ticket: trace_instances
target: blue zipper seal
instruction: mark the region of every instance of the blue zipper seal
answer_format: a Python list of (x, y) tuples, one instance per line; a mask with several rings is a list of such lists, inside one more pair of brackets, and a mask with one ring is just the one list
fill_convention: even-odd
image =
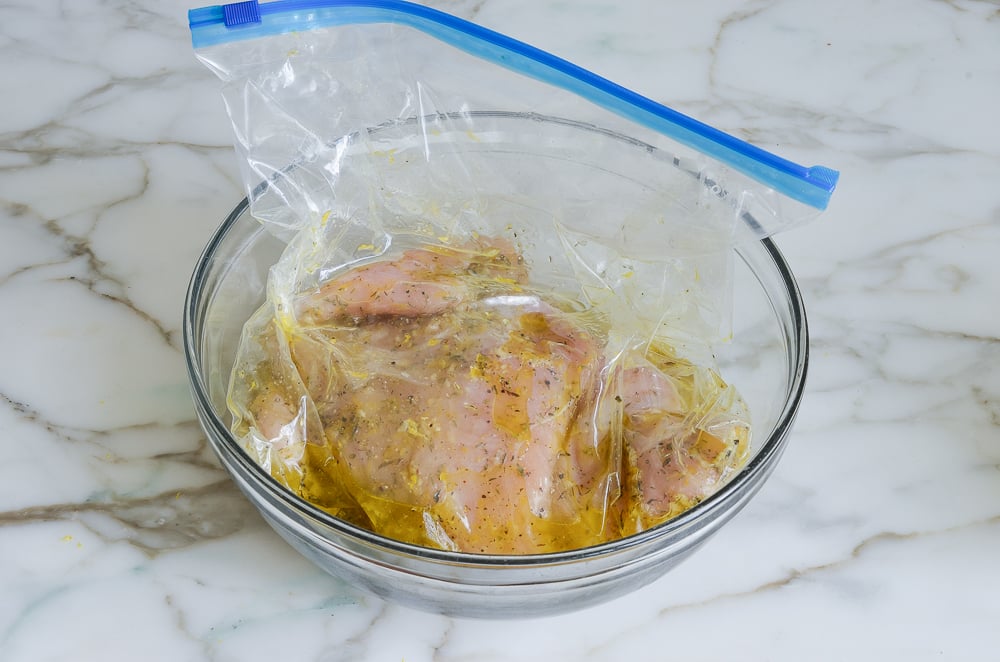
[(258, 0), (248, 0), (246, 1), (233, 3), (222, 6), (223, 12), (223, 19), (224, 25), (228, 28), (261, 22)]
[(782, 158), (687, 116), (558, 57), (512, 38), (440, 11), (401, 0), (289, 0), (259, 4), (258, 0), (192, 9), (188, 14), (193, 46), (198, 49), (230, 42), (338, 25), (369, 23), (396, 23), (420, 30), (466, 52), (509, 69), (574, 93), (598, 105), (680, 142), (726, 164), (788, 197), (820, 210), (826, 209), (839, 178), (837, 171), (821, 166), (805, 167)]

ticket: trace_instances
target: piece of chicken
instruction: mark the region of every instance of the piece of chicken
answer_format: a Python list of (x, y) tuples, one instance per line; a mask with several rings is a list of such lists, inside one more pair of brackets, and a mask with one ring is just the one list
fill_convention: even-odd
[[(620, 396), (624, 402), (623, 413), (624, 480), (627, 490), (626, 501), (632, 504), (631, 516), (623, 521), (623, 534), (635, 533), (679, 514), (711, 495), (746, 461), (749, 448), (749, 429), (746, 423), (729, 412), (736, 410), (736, 402), (723, 402), (718, 398), (734, 398), (735, 393), (719, 381), (717, 390), (707, 395), (699, 381), (718, 379), (712, 372), (694, 370), (690, 363), (670, 357), (671, 361), (681, 363), (680, 376), (672, 376), (662, 368), (650, 363), (623, 370)], [(705, 395), (717, 398), (714, 402), (705, 402)]]
[[(592, 545), (646, 528), (715, 490), (723, 473), (715, 464), (720, 451), (685, 426), (685, 404), (675, 381), (645, 359), (631, 366), (606, 365), (604, 338), (573, 312), (558, 309), (529, 288), (523, 262), (508, 243), (484, 241), (474, 245), (405, 250), (399, 257), (354, 268), (299, 299), (296, 310), (300, 325), (282, 331), (305, 393), (323, 427), (325, 438), (299, 444), (300, 463), (287, 484), (310, 501), (360, 525), (405, 542), (471, 552), (509, 554), (539, 553)], [(270, 388), (253, 400), (250, 412), (260, 436), (293, 444), (302, 436), (302, 394)]]
[(354, 268), (321, 286), (317, 291), (302, 298), (298, 304), (298, 319), (304, 324), (322, 324), (345, 317), (358, 318), (385, 315), (411, 317), (435, 314), (453, 307), (488, 289), (490, 283), (501, 288), (527, 281), (527, 273), (522, 260), (509, 242), (493, 240), (455, 247), (441, 246), (407, 250), (395, 259), (379, 261)]

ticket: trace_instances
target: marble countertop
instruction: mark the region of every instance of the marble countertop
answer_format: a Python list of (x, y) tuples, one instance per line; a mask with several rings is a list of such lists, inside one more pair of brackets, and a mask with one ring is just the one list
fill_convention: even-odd
[(698, 554), (657, 582), (616, 601), (569, 615), (499, 623), (445, 618), (382, 602), (322, 573), (284, 544), (249, 506), (217, 463), (194, 417), (181, 348), (181, 306), (191, 269), (210, 232), (243, 195), (217, 82), (192, 56), (185, 12), (199, 2), (138, 0), (13, 0), (0, 7), (0, 306), (0, 661), (60, 660), (464, 660), (988, 660), (1000, 651), (1000, 171), (1000, 5), (974, 0), (813, 3), (802, 0), (708, 0), (702, 3), (494, 0), (435, 0), (429, 4), (533, 43), (795, 161), (841, 169), (841, 187), (823, 218), (779, 237), (778, 243), (800, 279), (811, 321), (812, 357), (805, 399), (787, 453), (759, 496)]

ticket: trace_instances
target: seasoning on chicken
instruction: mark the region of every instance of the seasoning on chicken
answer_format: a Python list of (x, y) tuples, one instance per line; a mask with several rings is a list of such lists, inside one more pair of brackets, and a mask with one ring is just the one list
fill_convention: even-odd
[(734, 392), (709, 371), (699, 370), (655, 344), (607, 357), (607, 322), (598, 323), (594, 314), (558, 305), (529, 284), (527, 268), (510, 243), (482, 240), (464, 246), (419, 248), (347, 271), (297, 299), (294, 323), (269, 322), (256, 340), (267, 359), (235, 370), (231, 398), (240, 433), (254, 430), (251, 452), (284, 484), (312, 503), (355, 524), (402, 541), (458, 551), (499, 554), (531, 554), (578, 548), (616, 539), (664, 521), (711, 494), (746, 460), (749, 430), (726, 413), (739, 404)]

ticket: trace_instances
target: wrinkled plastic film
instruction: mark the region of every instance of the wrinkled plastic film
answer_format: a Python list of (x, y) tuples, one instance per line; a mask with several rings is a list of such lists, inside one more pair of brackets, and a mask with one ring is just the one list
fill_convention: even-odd
[[(650, 129), (721, 163), (727, 164), (762, 185), (815, 210), (825, 210), (840, 174), (822, 166), (801, 166), (718, 130), (548, 53), (506, 36), (430, 8), (399, 0), (299, 0), (261, 5), (252, 0), (222, 7), (206, 7), (189, 12), (193, 43), (200, 51), (216, 45), (332, 26), (378, 23), (403, 25), (415, 28), (445, 44), (476, 57), (490, 65), (507, 69), (542, 82), (548, 87), (564, 90), (620, 116), (632, 124)], [(247, 4), (253, 16), (230, 23), (231, 13), (244, 14)], [(788, 207), (782, 221), (794, 221), (796, 217)], [(748, 191), (747, 187), (731, 186), (730, 191)], [(756, 219), (759, 225), (770, 226), (770, 220)]]
[[(261, 181), (281, 181), (252, 198), (254, 216), (282, 226), (312, 213), (321, 213), (311, 202), (336, 172), (308, 170), (284, 177), (280, 174), (292, 163), (335, 161), (333, 139), (386, 122), (474, 111), (528, 112), (566, 118), (622, 133), (659, 149), (664, 159), (676, 159), (677, 167), (702, 180), (707, 189), (741, 211), (748, 211), (754, 216), (753, 234), (763, 237), (816, 215), (816, 210), (786, 198), (690, 148), (574, 94), (505, 69), (443, 43), (414, 28), (393, 24), (347, 25), (217, 45), (199, 51), (199, 57), (228, 82), (224, 95), (236, 129), (237, 147), (245, 157), (245, 179), (251, 195)], [(465, 129), (472, 120), (467, 118), (454, 128)]]
[(528, 264), (509, 241), (482, 237), (454, 245), (418, 245), (341, 272), (315, 290), (294, 296), (289, 316), (265, 308), (249, 323), (234, 373), (230, 404), (237, 418), (234, 428), (256, 460), (300, 496), (344, 519), (403, 541), (458, 551), (523, 554), (573, 549), (617, 539), (674, 517), (711, 494), (743, 465), (749, 449), (749, 419), (737, 393), (712, 371), (678, 356), (671, 346), (612, 322), (602, 308), (556, 297), (549, 288), (533, 286)]
[(269, 275), (266, 302), (245, 327), (228, 394), (234, 430), (251, 456), (289, 489), (340, 518), (399, 540), (456, 551), (523, 554), (571, 549), (613, 540), (659, 524), (706, 499), (739, 470), (749, 456), (750, 417), (738, 394), (715, 370), (711, 347), (730, 333), (733, 244), (798, 221), (787, 210), (800, 207), (710, 158), (584, 98), (469, 54), (404, 24), (367, 23), (301, 31), (208, 46), (197, 53), (222, 79), (253, 214), (288, 245)]

